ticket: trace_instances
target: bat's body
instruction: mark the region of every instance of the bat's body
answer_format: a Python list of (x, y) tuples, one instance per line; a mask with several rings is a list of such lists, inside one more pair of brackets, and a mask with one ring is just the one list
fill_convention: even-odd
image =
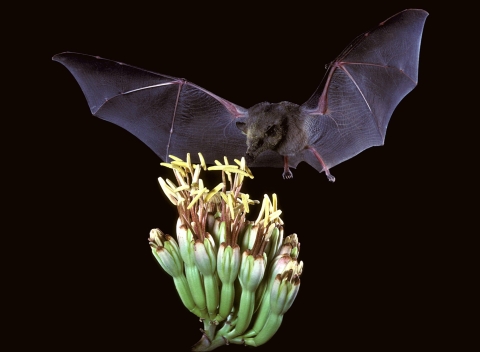
[[(247, 143), (246, 159), (248, 164), (252, 164), (258, 156), (267, 151), (271, 150), (284, 157), (284, 178), (291, 178), (292, 176), (289, 166), (289, 156), (294, 157), (314, 144), (315, 128), (311, 123), (312, 122), (312, 116), (303, 110), (302, 107), (296, 104), (284, 101), (279, 103), (260, 103), (250, 108), (246, 117), (241, 117), (236, 123), (237, 127), (247, 136)], [(333, 179), (325, 165), (321, 165), (329, 179)], [(318, 154), (312, 146), (312, 152)], [(321, 157), (318, 161), (322, 164)]]
[(412, 9), (400, 12), (355, 39), (328, 68), (326, 75), (313, 95), (302, 106), (287, 102), (258, 104), (248, 109), (236, 105), (186, 80), (151, 72), (120, 63), (87, 55), (68, 52), (56, 55), (53, 59), (65, 65), (75, 77), (83, 90), (93, 115), (114, 123), (129, 131), (150, 147), (162, 160), (169, 161), (169, 155), (183, 156), (188, 152), (201, 152), (209, 164), (226, 156), (239, 158), (245, 155), (250, 166), (284, 167), (284, 178), (292, 177), (289, 167), (295, 167), (304, 160), (320, 172), (324, 171), (331, 182), (335, 180), (328, 169), (372, 146), (383, 145), (388, 123), (396, 105), (417, 85), (420, 44), (425, 20), (428, 15), (425, 11)]

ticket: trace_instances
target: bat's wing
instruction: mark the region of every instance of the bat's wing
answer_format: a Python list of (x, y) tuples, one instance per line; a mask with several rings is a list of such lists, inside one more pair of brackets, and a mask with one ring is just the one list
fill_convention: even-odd
[[(424, 23), (429, 13), (422, 10), (406, 10), (391, 17), (371, 30), (357, 37), (330, 66), (322, 82), (316, 91), (301, 107), (316, 121), (309, 126), (309, 145), (316, 150), (328, 169), (354, 156), (369, 147), (383, 145), (387, 127), (391, 116), (398, 103), (417, 85), (420, 45)], [(295, 166), (303, 159), (319, 171), (326, 171), (314, 154), (309, 150), (305, 150), (290, 161)]]
[(210, 165), (216, 160), (223, 161), (224, 156), (240, 159), (245, 154), (246, 148), (245, 137), (235, 125), (235, 119), (245, 115), (246, 109), (229, 102), (186, 80), (151, 72), (121, 63), (83, 54), (67, 52), (53, 56), (53, 60), (58, 61), (68, 68), (80, 85), (93, 115), (122, 127), (137, 137), (149, 147), (164, 161), (170, 161), (169, 154), (184, 158), (187, 152), (192, 153), (192, 162), (198, 162), (197, 152), (201, 152)]

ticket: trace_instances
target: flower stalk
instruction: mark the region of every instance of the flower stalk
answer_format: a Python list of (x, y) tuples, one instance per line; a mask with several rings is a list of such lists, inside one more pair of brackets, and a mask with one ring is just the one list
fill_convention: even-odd
[[(202, 338), (192, 347), (192, 351), (210, 351), (218, 347), (232, 343), (259, 346), (271, 339), (280, 326), (284, 315), (292, 305), (299, 289), (303, 262), (297, 262), (300, 246), (296, 233), (283, 239), (283, 224), (275, 193), (271, 198), (265, 194), (258, 216), (254, 222), (246, 219), (251, 207), (260, 203), (241, 192), (244, 179), (254, 177), (243, 159), (230, 165), (225, 157), (223, 164), (217, 161), (215, 165), (207, 168), (200, 153), (200, 164), (192, 164), (189, 153), (186, 161), (170, 155), (172, 162), (161, 164), (172, 169), (176, 183), (159, 177), (159, 183), (166, 196), (177, 208), (179, 214), (176, 226), (176, 239), (156, 229), (152, 230), (149, 239), (153, 254), (163, 269), (173, 278), (178, 294), (185, 307), (203, 321)], [(211, 189), (207, 188), (200, 176), (202, 171), (221, 171), (221, 182)]]

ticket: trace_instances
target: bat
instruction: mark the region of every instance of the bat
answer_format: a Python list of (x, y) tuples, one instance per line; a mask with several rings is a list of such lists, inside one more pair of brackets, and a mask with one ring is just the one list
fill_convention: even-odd
[[(64, 65), (79, 83), (93, 115), (122, 127), (140, 139), (164, 161), (170, 161), (169, 155), (183, 156), (187, 153), (201, 152), (209, 165), (224, 157), (237, 158), (245, 156), (248, 166), (283, 168), (283, 178), (288, 179), (293, 177), (291, 170), (303, 161), (326, 175), (329, 181), (334, 182), (335, 178), (330, 172), (331, 168), (372, 146), (383, 146), (388, 123), (394, 110), (401, 100), (417, 85), (420, 44), (427, 12), (419, 9), (407, 9), (392, 16), (353, 40), (334, 61), (328, 64), (323, 80), (310, 98), (301, 105), (285, 101), (277, 103), (262, 102), (247, 109), (231, 102), (187, 80), (149, 71), (122, 63), (80, 53), (66, 52), (55, 55), (52, 59)], [(191, 162), (199, 162), (194, 156)]]

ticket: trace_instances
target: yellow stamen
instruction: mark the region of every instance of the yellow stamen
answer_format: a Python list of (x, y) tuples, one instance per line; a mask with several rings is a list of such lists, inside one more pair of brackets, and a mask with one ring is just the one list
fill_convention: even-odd
[(178, 161), (172, 161), (171, 164), (184, 169), (188, 169), (188, 163), (184, 161), (180, 160)]
[(248, 173), (238, 168), (238, 166), (234, 165), (216, 165), (218, 166), (214, 166), (208, 167), (208, 171), (219, 170), (226, 172), (227, 174), (232, 173), (238, 174), (244, 176), (246, 176), (252, 178), (252, 176)]
[(234, 211), (233, 200), (232, 202), (233, 197), (231, 193), (227, 198), (227, 203), (230, 210), (230, 213), (231, 219), (234, 219)]
[(252, 180), (254, 177), (252, 172), (246, 164), (245, 166), (245, 170), (249, 175), (249, 176)]
[(271, 204), (268, 195), (265, 194), (264, 197), (265, 208), (264, 213), (264, 227), (267, 227), (268, 223), (269, 223), (270, 207)]
[(261, 223), (259, 222), (261, 221), (263, 214), (264, 216), (265, 204), (265, 197), (263, 201), (262, 202), (261, 210), (260, 208), (259, 214), (255, 222), (255, 224)]
[(223, 188), (223, 183), (220, 183), (213, 189), (209, 192), (205, 198), (205, 202), (208, 202), (211, 198), (212, 197)]
[(249, 212), (249, 195), (247, 194), (241, 194), (241, 198), (245, 214)]
[(208, 189), (205, 188), (201, 190), (196, 191), (198, 192), (198, 193), (190, 203), (187, 207), (187, 209), (190, 209), (200, 198), (204, 193), (208, 192)]
[[(174, 190), (168, 185), (162, 177), (159, 177), (158, 180), (162, 189), (165, 193), (170, 193), (174, 194)], [(167, 178), (167, 182), (169, 181)]]
[(180, 192), (185, 190), (189, 190), (190, 188), (190, 186), (186, 184), (185, 185), (177, 187), (172, 191), (176, 192)]
[(162, 166), (168, 167), (174, 170), (175, 171), (179, 172), (182, 177), (185, 177), (186, 175), (186, 174), (183, 168), (176, 163), (185, 163), (182, 161), (173, 161), (171, 164), (167, 163), (161, 163)]
[(170, 179), (166, 179), (166, 183), (167, 183), (170, 188), (171, 186), (172, 192), (175, 188), (180, 187), (178, 186), (171, 181)]
[(169, 155), (169, 158), (173, 159), (171, 160), (179, 161), (183, 161), (183, 160), (173, 155)]
[(236, 169), (238, 169), (238, 166), (232, 165), (225, 165), (219, 164), (219, 165), (208, 167), (208, 170), (222, 170), (222, 171), (227, 168)]
[(223, 192), (221, 192), (219, 193), (222, 198), (224, 201), (224, 202), (228, 202), (228, 200), (227, 195)]
[(163, 179), (162, 177), (158, 178), (159, 183), (164, 193), (167, 197), (174, 205), (178, 205), (178, 201), (177, 197), (175, 193), (166, 183)]
[(193, 174), (193, 170), (191, 160), (190, 153), (187, 153), (187, 166), (191, 174)]
[(206, 165), (204, 158), (202, 154), (203, 153), (198, 153), (200, 161), (200, 163), (204, 171), (206, 171), (207, 168)]
[(179, 204), (183, 203), (187, 200), (180, 195), (182, 194), (177, 194), (177, 200)]
[(279, 217), (282, 212), (281, 210), (277, 210), (273, 212), (269, 215), (270, 221), (272, 221), (278, 218), (279, 218)]
[(197, 183), (199, 178), (201, 167), (200, 165), (195, 165), (195, 171), (192, 179), (192, 183)]
[[(178, 182), (179, 182), (181, 186), (188, 185), (189, 185), (187, 181), (185, 180), (186, 176), (186, 172), (183, 176), (181, 175), (175, 175), (178, 177), (176, 177)], [(191, 184), (190, 187), (192, 187), (195, 185)]]

